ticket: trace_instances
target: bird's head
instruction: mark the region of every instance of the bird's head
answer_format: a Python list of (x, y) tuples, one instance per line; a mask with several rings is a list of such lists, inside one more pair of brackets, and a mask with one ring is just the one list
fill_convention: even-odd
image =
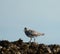
[(25, 26), (24, 31), (27, 31), (27, 28)]

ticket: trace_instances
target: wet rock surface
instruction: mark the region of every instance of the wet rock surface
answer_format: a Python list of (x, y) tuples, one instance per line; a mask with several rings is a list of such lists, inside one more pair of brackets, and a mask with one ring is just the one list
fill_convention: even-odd
[(60, 45), (55, 45), (57, 44), (51, 45), (39, 44), (32, 42), (31, 43), (27, 42), (23, 42), (23, 40), (19, 39), (19, 40), (11, 42), (10, 42), (6, 40), (4, 40), (0, 41), (0, 54), (60, 54)]

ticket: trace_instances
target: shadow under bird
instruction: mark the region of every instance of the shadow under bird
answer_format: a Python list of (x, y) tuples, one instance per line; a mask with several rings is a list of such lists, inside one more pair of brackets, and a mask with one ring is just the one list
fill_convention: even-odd
[(34, 39), (34, 43), (35, 41), (35, 37), (39, 36), (43, 36), (44, 34), (45, 33), (40, 33), (34, 30), (30, 29), (29, 29), (25, 27), (24, 29), (24, 33), (25, 31), (26, 36), (30, 37), (30, 43), (33, 37)]

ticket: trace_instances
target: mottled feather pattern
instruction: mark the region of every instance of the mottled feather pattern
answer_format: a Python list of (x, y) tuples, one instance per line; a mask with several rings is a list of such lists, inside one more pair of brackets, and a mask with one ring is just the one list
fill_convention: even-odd
[(26, 35), (27, 36), (31, 38), (39, 36), (43, 36), (44, 34), (45, 33), (40, 33), (34, 30), (29, 29), (25, 27), (24, 30), (24, 31)]

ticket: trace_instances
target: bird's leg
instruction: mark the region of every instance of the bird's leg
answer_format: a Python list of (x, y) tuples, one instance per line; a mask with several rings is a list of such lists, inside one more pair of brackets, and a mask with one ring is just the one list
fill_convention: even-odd
[(29, 45), (31, 45), (31, 42), (32, 38), (30, 38)]
[(29, 42), (31, 42), (32, 38), (31, 37)]
[(35, 36), (34, 38), (34, 43), (35, 41)]

